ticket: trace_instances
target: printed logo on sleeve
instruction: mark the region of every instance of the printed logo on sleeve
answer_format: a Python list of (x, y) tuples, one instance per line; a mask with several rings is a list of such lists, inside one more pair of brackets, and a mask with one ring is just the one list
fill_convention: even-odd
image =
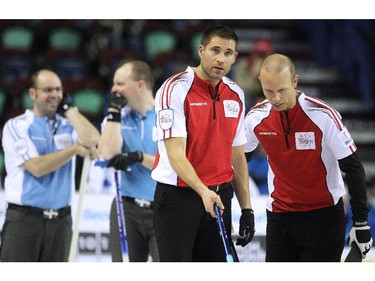
[(240, 107), (238, 102), (233, 100), (224, 100), (223, 103), (225, 115), (225, 117), (230, 118), (238, 118), (240, 110)]
[(13, 145), (14, 149), (17, 154), (21, 156), (25, 155), (27, 152), (27, 144), (25, 140), (24, 139), (20, 139), (13, 143)]
[(314, 132), (296, 132), (295, 135), (296, 149), (299, 150), (312, 150), (316, 149), (315, 139), (315, 135)]
[(354, 141), (353, 140), (350, 134), (347, 129), (348, 128), (344, 128), (340, 133), (339, 131), (338, 137), (342, 144), (346, 147), (347, 147), (353, 144)]
[(163, 109), (165, 110), (160, 110), (158, 115), (160, 128), (164, 130), (168, 130), (172, 127), (174, 120), (174, 113), (172, 109)]

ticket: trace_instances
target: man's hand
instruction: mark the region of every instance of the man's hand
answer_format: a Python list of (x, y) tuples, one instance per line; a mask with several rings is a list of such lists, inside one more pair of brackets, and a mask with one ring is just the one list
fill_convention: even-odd
[(354, 242), (357, 244), (362, 254), (362, 258), (364, 259), (365, 258), (367, 253), (369, 252), (373, 242), (373, 240), (371, 236), (370, 227), (367, 222), (353, 222), (353, 226), (350, 232), (349, 237), (349, 245), (350, 245)]
[(118, 93), (112, 93), (108, 99), (108, 102), (109, 108), (113, 108), (116, 109), (120, 111), (122, 107), (123, 107), (127, 104), (127, 100), (125, 97)]
[(60, 103), (57, 110), (57, 113), (63, 116), (65, 116), (65, 112), (72, 106), (72, 98), (69, 94), (65, 94), (63, 99)]
[(142, 162), (143, 160), (143, 153), (140, 151), (134, 151), (136, 152), (131, 152), (117, 155), (108, 161), (107, 167), (113, 167), (117, 170), (126, 170), (128, 165), (138, 162)]
[(237, 238), (237, 240), (236, 245), (240, 245), (244, 248), (253, 238), (255, 231), (254, 213), (252, 209), (242, 209), (241, 211), (242, 213), (240, 218), (239, 235), (244, 237)]
[(90, 157), (90, 160), (98, 159), (99, 155), (98, 151), (96, 147), (89, 148), (84, 146), (80, 144), (76, 144), (76, 148), (77, 150), (76, 154), (82, 157), (83, 158), (87, 155), (91, 156)]
[(201, 193), (199, 193), (199, 194), (201, 198), (206, 212), (211, 214), (210, 215), (215, 219), (216, 218), (216, 214), (214, 208), (214, 204), (218, 204), (217, 205), (221, 211), (221, 214), (224, 210), (224, 206), (221, 200), (219, 195), (215, 192), (211, 190), (206, 187), (205, 187), (201, 189)]

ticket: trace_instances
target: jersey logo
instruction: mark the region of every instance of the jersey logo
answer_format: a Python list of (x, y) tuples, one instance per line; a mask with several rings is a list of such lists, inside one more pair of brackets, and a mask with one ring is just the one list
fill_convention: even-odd
[(72, 139), (70, 134), (57, 134), (59, 135), (54, 135), (54, 140), (56, 147), (57, 150), (61, 150), (73, 145)]
[(231, 100), (224, 100), (223, 103), (225, 115), (225, 117), (230, 118), (238, 118), (239, 113), (240, 109), (239, 103), (237, 101)]
[(276, 136), (277, 134), (278, 133), (271, 131), (273, 132), (259, 132), (259, 135), (263, 135), (272, 136), (270, 135)]
[(345, 147), (348, 147), (353, 144), (354, 141), (353, 140), (350, 134), (346, 128), (344, 128), (338, 135), (339, 140), (340, 140)]
[(125, 125), (120, 127), (122, 128), (120, 129), (129, 130), (136, 130), (136, 126), (133, 126)]
[(311, 150), (316, 149), (315, 138), (314, 132), (296, 132), (295, 135), (296, 149), (299, 150)]
[(172, 127), (174, 120), (174, 111), (171, 109), (163, 109), (165, 110), (160, 110), (158, 115), (159, 117), (159, 124), (160, 128), (164, 130), (168, 130)]
[(192, 102), (191, 101), (190, 106), (206, 106), (209, 104), (206, 102)]
[(14, 149), (17, 154), (21, 156), (25, 155), (27, 152), (27, 145), (25, 140), (24, 139), (20, 139), (13, 143), (13, 145)]

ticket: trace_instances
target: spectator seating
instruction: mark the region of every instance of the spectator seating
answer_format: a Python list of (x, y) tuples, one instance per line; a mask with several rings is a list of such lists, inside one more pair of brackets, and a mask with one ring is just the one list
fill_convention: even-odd
[(31, 50), (31, 49), (33, 45), (34, 37), (34, 31), (26, 26), (19, 25), (21, 26), (9, 26), (3, 29), (1, 35), (1, 44), (3, 48), (10, 49), (14, 49)]
[(49, 48), (51, 49), (66, 50), (76, 50), (80, 48), (82, 43), (83, 43), (83, 35), (77, 30), (73, 28), (69, 27), (58, 27), (51, 30), (48, 36), (49, 44)]
[(102, 77), (111, 85), (112, 83), (113, 75), (120, 63), (126, 60), (133, 59), (141, 59), (141, 53), (135, 50), (127, 49), (107, 49), (101, 54), (100, 61), (99, 66), (100, 64), (100, 68), (99, 72)]
[(6, 49), (2, 48), (4, 49), (0, 49), (0, 74), (2, 82), (7, 87), (11, 86), (14, 82), (20, 78), (25, 78), (31, 75), (34, 66), (34, 62), (32, 57), (28, 51), (21, 49)]
[(162, 23), (156, 23), (150, 24), (145, 26), (142, 31), (143, 41), (144, 54), (147, 60), (152, 60), (159, 54), (164, 52), (168, 52), (173, 50), (177, 47), (178, 43), (178, 36), (175, 30), (169, 25)]

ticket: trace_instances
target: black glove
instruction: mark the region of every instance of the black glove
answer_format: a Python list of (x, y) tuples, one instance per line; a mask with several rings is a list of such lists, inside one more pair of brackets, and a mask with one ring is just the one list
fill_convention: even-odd
[(71, 107), (73, 102), (72, 98), (69, 94), (65, 94), (63, 99), (60, 103), (58, 107), (57, 112), (58, 113), (63, 116), (65, 116), (65, 112)]
[(134, 163), (143, 161), (143, 153), (140, 151), (134, 151), (136, 152), (131, 152), (117, 155), (108, 161), (107, 167), (113, 167), (117, 170), (127, 170), (127, 166)]
[(244, 248), (253, 238), (255, 231), (254, 213), (252, 209), (242, 209), (241, 212), (242, 213), (240, 218), (239, 227), (239, 235), (244, 237), (237, 238), (237, 240), (236, 245), (240, 245)]
[(370, 227), (366, 221), (364, 222), (353, 222), (353, 226), (350, 232), (349, 237), (349, 245), (350, 245), (354, 242), (356, 243), (362, 254), (362, 255), (363, 260), (365, 258), (367, 253), (369, 252), (373, 242), (373, 240), (371, 236)]
[(122, 107), (123, 107), (127, 104), (127, 100), (125, 97), (118, 93), (113, 93), (109, 96), (108, 101), (109, 108), (114, 108), (120, 111)]

